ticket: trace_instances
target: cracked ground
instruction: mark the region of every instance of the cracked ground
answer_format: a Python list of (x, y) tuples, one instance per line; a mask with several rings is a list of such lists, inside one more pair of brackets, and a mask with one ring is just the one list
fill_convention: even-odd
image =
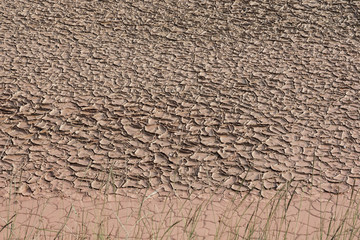
[(19, 196), (37, 199), (52, 196), (70, 198), (75, 194), (93, 198), (102, 194), (125, 195), (127, 191), (155, 189), (162, 194), (172, 193), (183, 199), (195, 193), (238, 194), (250, 194), (267, 199), (287, 185), (298, 194), (317, 196), (323, 193), (332, 195), (349, 193), (352, 187), (360, 186), (360, 4), (356, 1), (173, 1), (169, 0), (159, 1), (11, 1), (3, 0), (0, 4), (0, 123), (0, 192), (5, 196), (13, 191)]

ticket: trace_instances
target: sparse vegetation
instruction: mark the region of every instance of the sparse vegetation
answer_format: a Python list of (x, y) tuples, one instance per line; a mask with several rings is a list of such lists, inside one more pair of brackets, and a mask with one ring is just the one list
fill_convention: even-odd
[[(13, 173), (13, 179), (9, 185), (9, 195), (3, 203), (7, 207), (6, 217), (0, 215), (0, 238), (8, 240), (13, 239), (99, 239), (201, 239), (205, 236), (209, 239), (262, 239), (294, 239), (300, 237), (306, 239), (334, 240), (339, 239), (359, 239), (360, 233), (358, 192), (353, 184), (350, 198), (345, 201), (341, 198), (345, 195), (331, 195), (336, 200), (318, 201), (319, 206), (315, 206), (295, 192), (298, 187), (290, 188), (292, 180), (278, 190), (271, 199), (262, 199), (258, 197), (254, 197), (249, 193), (229, 199), (224, 202), (214, 200), (215, 193), (207, 199), (195, 203), (193, 199), (183, 199), (172, 197), (165, 197), (154, 206), (149, 207), (148, 203), (157, 195), (158, 191), (143, 194), (141, 199), (132, 201), (135, 203), (124, 215), (122, 202), (110, 201), (111, 196), (108, 190), (115, 187), (111, 181), (112, 173), (110, 168), (109, 176), (104, 186), (104, 199), (99, 206), (94, 199), (91, 209), (83, 209), (73, 204), (63, 208), (63, 216), (59, 216), (56, 227), (51, 228), (51, 223), (47, 222), (46, 208), (49, 203), (49, 199), (26, 212), (12, 204), (17, 201), (16, 189), (19, 187), (15, 180), (15, 176), (18, 172)], [(27, 222), (16, 221), (20, 217), (25, 217)], [(225, 207), (224, 211), (217, 209)], [(296, 195), (298, 201), (294, 201)], [(111, 206), (107, 205), (111, 202)]]
[[(7, 219), (1, 219), (0, 234), (5, 239), (175, 239), (198, 239), (209, 233), (204, 232), (203, 220), (212, 221), (213, 225), (209, 226), (211, 232), (211, 239), (293, 239), (299, 234), (309, 234), (309, 239), (358, 239), (360, 226), (358, 219), (360, 215), (355, 189), (351, 194), (351, 198), (346, 208), (339, 204), (338, 196), (330, 212), (320, 206), (318, 218), (319, 222), (315, 222), (310, 216), (305, 223), (301, 222), (304, 212), (311, 213), (314, 207), (305, 208), (303, 200), (293, 202), (295, 194), (294, 188), (291, 192), (287, 186), (277, 192), (275, 196), (264, 204), (259, 200), (250, 201), (246, 198), (252, 195), (248, 194), (239, 199), (235, 198), (226, 203), (226, 210), (220, 213), (213, 208), (213, 219), (208, 216), (204, 216), (204, 211), (212, 208), (214, 202), (212, 198), (193, 206), (191, 200), (177, 200), (182, 203), (174, 206), (170, 198), (166, 198), (164, 202), (150, 211), (145, 205), (155, 194), (151, 193), (143, 196), (137, 209), (133, 209), (126, 218), (119, 216), (120, 209), (112, 209), (114, 219), (109, 219), (108, 215), (102, 215), (108, 206), (105, 200), (103, 206), (99, 208), (96, 217), (96, 227), (89, 226), (87, 217), (96, 214), (95, 212), (86, 212), (71, 205), (58, 228), (54, 229), (46, 229), (44, 222), (41, 218), (45, 217), (42, 212), (45, 206), (40, 206), (34, 214), (34, 218), (30, 217), (26, 228), (15, 220), (21, 213), (9, 206)], [(78, 225), (74, 228), (74, 223), (71, 219), (77, 217)], [(294, 214), (289, 212), (295, 208), (301, 209)], [(124, 219), (133, 221), (131, 228)], [(316, 231), (303, 228), (310, 228), (318, 227)], [(77, 230), (71, 232), (69, 226)]]

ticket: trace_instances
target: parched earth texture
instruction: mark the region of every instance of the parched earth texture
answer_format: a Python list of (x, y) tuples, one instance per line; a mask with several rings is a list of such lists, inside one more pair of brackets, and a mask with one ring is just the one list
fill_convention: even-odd
[[(25, 212), (45, 200), (53, 199), (53, 209), (46, 214), (50, 229), (70, 203), (86, 206), (85, 199), (94, 200), (106, 195), (123, 203), (124, 209), (131, 210), (131, 205), (147, 189), (156, 190), (152, 204), (163, 196), (168, 196), (175, 201), (195, 196), (193, 200), (216, 194), (216, 210), (229, 203), (229, 197), (250, 193), (253, 199), (268, 199), (285, 186), (297, 196), (307, 196), (309, 206), (318, 204), (327, 197), (349, 196), (352, 188), (359, 188), (360, 180), (360, 2), (350, 0), (326, 1), (263, 1), (229, 0), (217, 1), (173, 0), (133, 1), (91, 0), (87, 1), (53, 0), (1, 0), (0, 5), (0, 189), (0, 228), (5, 225), (9, 204)], [(200, 227), (200, 239), (214, 236), (214, 221), (207, 219)], [(301, 239), (310, 233), (298, 230), (291, 237)], [(301, 225), (312, 225), (305, 220)], [(311, 216), (318, 216), (316, 211)]]

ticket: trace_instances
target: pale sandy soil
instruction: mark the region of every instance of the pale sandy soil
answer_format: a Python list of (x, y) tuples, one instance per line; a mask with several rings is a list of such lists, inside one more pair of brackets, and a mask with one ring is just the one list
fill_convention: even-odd
[[(348, 198), (351, 186), (360, 186), (360, 41), (360, 5), (358, 1), (264, 1), (260, 4), (256, 1), (61, 1), (14, 1), (2, 0), (0, 4), (0, 186), (1, 199), (0, 220), (5, 219), (9, 208), (17, 207), (25, 213), (47, 199), (52, 199), (47, 215), (51, 229), (61, 214), (66, 214), (70, 203), (96, 210), (96, 206), (85, 201), (102, 197), (105, 191), (129, 210), (144, 189), (157, 189), (158, 193), (147, 200), (154, 205), (164, 196), (171, 194), (173, 201), (200, 195), (199, 199), (207, 199), (208, 194), (215, 194), (218, 200), (213, 202), (217, 218), (222, 213), (221, 206), (227, 205), (230, 197), (251, 193), (251, 197), (265, 202), (290, 181), (289, 191), (296, 190), (296, 199), (307, 198), (303, 205), (293, 209), (318, 218), (321, 211), (311, 213), (303, 206), (316, 204), (338, 195)], [(202, 237), (214, 235), (212, 224), (216, 222), (216, 217), (211, 217), (202, 223)], [(302, 238), (309, 232), (300, 228), (293, 228), (290, 236)], [(18, 199), (9, 201), (9, 193), (16, 194)], [(315, 227), (305, 220), (303, 225)], [(158, 210), (148, 207), (154, 214)]]

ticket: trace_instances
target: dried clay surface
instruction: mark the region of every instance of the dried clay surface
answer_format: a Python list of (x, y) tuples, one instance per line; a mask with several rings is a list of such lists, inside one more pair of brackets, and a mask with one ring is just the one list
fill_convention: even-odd
[(0, 192), (4, 199), (13, 193), (22, 198), (42, 199), (56, 196), (63, 198), (98, 198), (105, 194), (127, 197), (131, 193), (149, 188), (157, 190), (159, 195), (173, 194), (183, 199), (195, 194), (243, 195), (249, 192), (254, 196), (268, 199), (285, 186), (299, 194), (319, 200), (318, 196), (350, 193), (352, 185), (358, 188), (360, 175), (360, 3), (356, 1), (191, 1), (105, 1), (52, 1), (2, 0), (0, 5)]

